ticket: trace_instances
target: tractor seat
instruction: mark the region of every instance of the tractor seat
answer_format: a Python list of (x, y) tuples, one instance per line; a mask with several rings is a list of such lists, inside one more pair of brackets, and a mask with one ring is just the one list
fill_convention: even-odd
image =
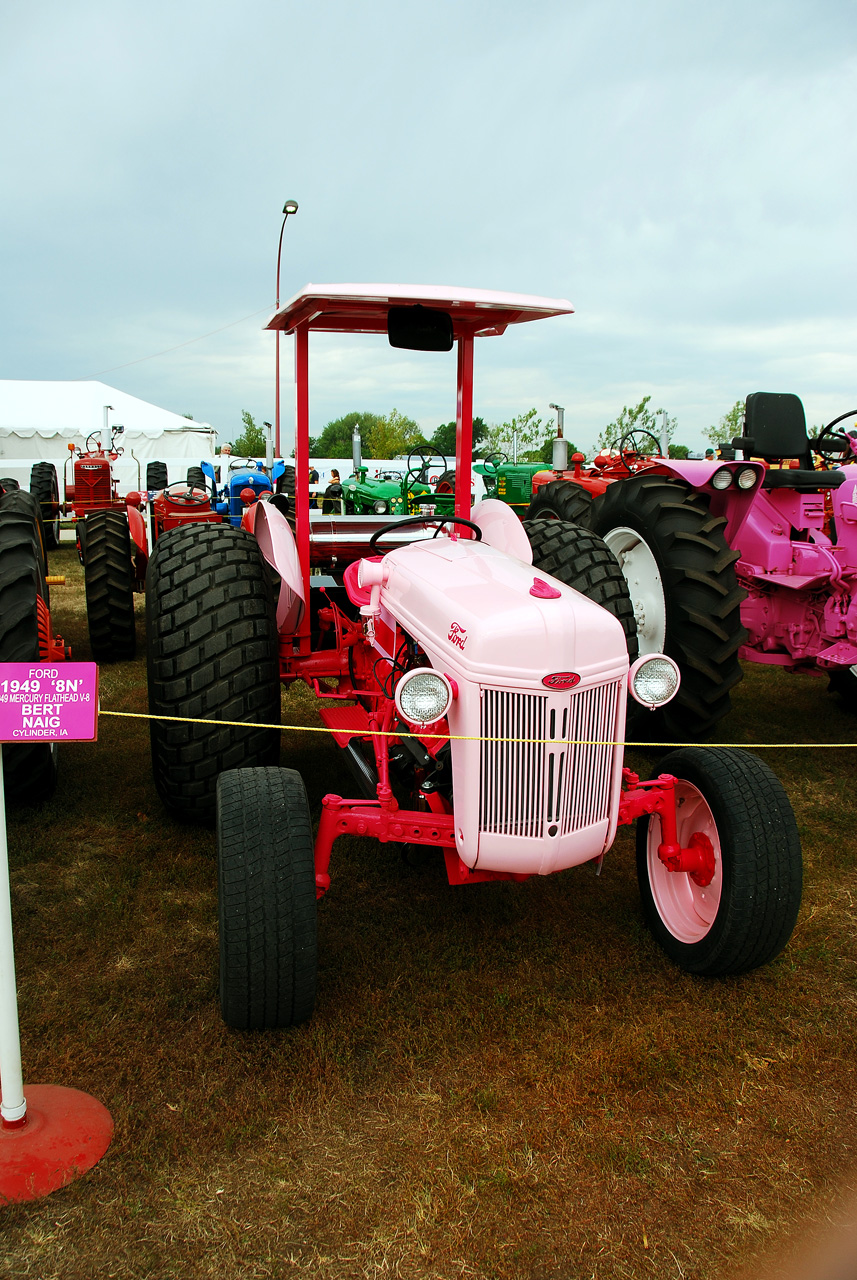
[(838, 488), (845, 478), (842, 472), (831, 470), (815, 470), (812, 466), (811, 444), (807, 435), (804, 407), (799, 397), (793, 394), (755, 392), (748, 396), (745, 405), (744, 435), (733, 439), (732, 445), (743, 450), (744, 459), (761, 458), (769, 464), (797, 459), (800, 465), (797, 470), (788, 467), (767, 469), (761, 487), (765, 489), (787, 488), (799, 492), (816, 492), (820, 490)]
[(341, 484), (335, 483), (327, 486), (322, 497), (322, 513), (332, 514), (340, 511), (340, 501), (343, 496), (343, 489)]

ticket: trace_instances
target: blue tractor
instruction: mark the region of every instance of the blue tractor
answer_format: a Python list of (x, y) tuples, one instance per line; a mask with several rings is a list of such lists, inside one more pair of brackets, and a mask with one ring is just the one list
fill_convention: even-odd
[(223, 482), (218, 488), (216, 472), (212, 463), (203, 460), (200, 468), (205, 480), (205, 487), (210, 496), (212, 508), (227, 522), (239, 528), (246, 508), (266, 493), (293, 497), (295, 484), (294, 467), (279, 459), (274, 461), (269, 476), (262, 461), (249, 460), (231, 462), (225, 474), (221, 471)]

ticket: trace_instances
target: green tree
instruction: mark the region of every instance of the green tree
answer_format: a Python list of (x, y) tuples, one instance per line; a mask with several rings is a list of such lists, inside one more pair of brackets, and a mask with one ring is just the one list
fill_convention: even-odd
[(524, 462), (536, 462), (541, 461), (546, 439), (554, 434), (553, 425), (550, 420), (544, 420), (538, 415), (537, 408), (533, 407), (524, 413), (516, 415), (508, 422), (489, 425), (485, 453), (501, 451), (513, 459), (515, 452), (515, 438), (517, 435), (517, 460)]
[(413, 449), (426, 447), (427, 443), (417, 422), (393, 408), (387, 416), (378, 419), (366, 436), (367, 442), (366, 456), (377, 458), (393, 458), (400, 454), (409, 454)]
[[(677, 425), (677, 420), (666, 415), (666, 423), (660, 415), (665, 415), (665, 410), (659, 409), (652, 411), (648, 407), (651, 396), (647, 395), (634, 407), (624, 406), (614, 422), (608, 423), (597, 439), (599, 448), (616, 448), (623, 436), (633, 430), (650, 432), (659, 442), (665, 425), (668, 443), (672, 439)], [(657, 450), (653, 441), (641, 436), (637, 441), (639, 452), (646, 454), (653, 454)]]
[[(553, 461), (553, 446), (555, 435), (545, 438), (538, 458), (533, 460), (541, 462), (550, 468)], [(578, 450), (576, 445), (572, 442), (568, 440), (568, 453), (569, 465), (571, 465), (571, 459), (575, 452), (583, 452), (583, 450)]]
[(258, 426), (248, 411), (242, 411), (243, 431), (231, 444), (232, 451), (237, 455), (247, 457), (264, 456), (266, 452), (266, 437), (263, 428)]
[[(452, 461), (456, 455), (456, 421), (440, 424), (428, 441), (428, 445)], [(473, 417), (473, 449), (475, 455), (480, 445), (486, 439), (488, 432), (487, 426), (481, 417)]]
[(318, 438), (310, 437), (310, 456), (322, 458), (349, 458), (352, 454), (352, 438), (355, 425), (359, 425), (361, 430), (362, 452), (365, 457), (374, 457), (368, 442), (374, 427), (382, 421), (381, 416), (367, 411), (362, 412), (354, 411), (326, 424)]
[(718, 425), (709, 427), (702, 435), (715, 446), (723, 443), (730, 444), (733, 437), (743, 435), (744, 407), (744, 401), (738, 400), (733, 405), (720, 419)]

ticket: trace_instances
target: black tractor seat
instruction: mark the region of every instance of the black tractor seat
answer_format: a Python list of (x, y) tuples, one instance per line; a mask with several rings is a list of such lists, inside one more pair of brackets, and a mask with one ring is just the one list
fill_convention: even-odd
[(807, 436), (804, 407), (799, 397), (793, 394), (755, 392), (748, 396), (745, 405), (744, 435), (732, 439), (733, 448), (742, 450), (745, 459), (760, 458), (770, 464), (798, 460), (799, 468), (769, 466), (762, 481), (762, 489), (788, 489), (802, 493), (838, 488), (846, 476), (839, 470), (816, 470), (812, 465), (812, 443)]

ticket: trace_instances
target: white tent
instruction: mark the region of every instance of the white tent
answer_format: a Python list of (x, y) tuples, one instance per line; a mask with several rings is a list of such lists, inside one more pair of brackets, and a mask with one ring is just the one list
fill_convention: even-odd
[(187, 468), (204, 460), (214, 461), (215, 431), (209, 424), (193, 421), (97, 381), (42, 381), (0, 380), (0, 477), (11, 476), (25, 488), (29, 487), (30, 470), (34, 462), (47, 461), (56, 464), (62, 495), (63, 469), (70, 456), (69, 444), (84, 450), (88, 436), (109, 447), (112, 427), (122, 425), (125, 431), (116, 438), (116, 446), (124, 451), (114, 466), (121, 493), (145, 484), (147, 463), (155, 459), (167, 463), (170, 482), (184, 480)]

